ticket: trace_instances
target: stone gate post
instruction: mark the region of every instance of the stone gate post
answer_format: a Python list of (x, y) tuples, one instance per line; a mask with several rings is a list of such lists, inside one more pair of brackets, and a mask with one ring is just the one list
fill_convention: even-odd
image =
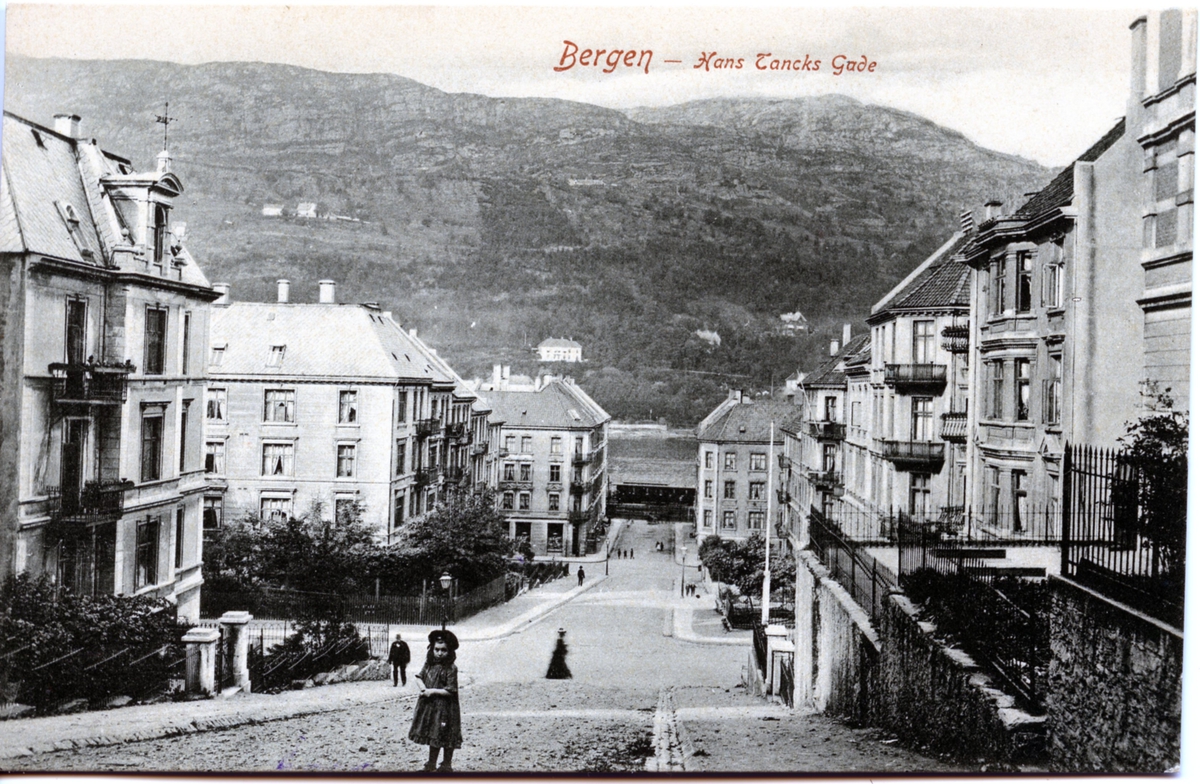
[(190, 694), (203, 694), (211, 696), (216, 693), (216, 675), (215, 671), (216, 647), (220, 637), (220, 630), (195, 626), (185, 634), (181, 641), (187, 644), (186, 655), (186, 692)]
[(254, 618), (250, 613), (243, 611), (230, 611), (222, 615), (219, 621), (226, 634), (226, 661), (229, 668), (233, 685), (240, 687), (244, 692), (249, 693), (251, 689), (247, 658), (248, 650), (247, 624)]

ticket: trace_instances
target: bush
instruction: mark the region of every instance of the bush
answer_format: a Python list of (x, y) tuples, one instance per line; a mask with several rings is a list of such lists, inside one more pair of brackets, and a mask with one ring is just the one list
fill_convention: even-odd
[(180, 641), (188, 627), (176, 621), (175, 608), (169, 602), (141, 597), (80, 596), (55, 586), (46, 576), (32, 577), (25, 573), (9, 577), (0, 589), (0, 636), (4, 641), (6, 655), (0, 662), (0, 685), (7, 696), (45, 712), (64, 701), (83, 698), (96, 708), (108, 697), (121, 694), (142, 700), (167, 691), (172, 675), (182, 674), (183, 645)]

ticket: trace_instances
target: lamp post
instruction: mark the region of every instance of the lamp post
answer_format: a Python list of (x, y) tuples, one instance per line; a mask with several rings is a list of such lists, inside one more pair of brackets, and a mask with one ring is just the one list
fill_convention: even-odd
[[(447, 570), (439, 577), (439, 582), (443, 590), (450, 596), (450, 589), (453, 583), (453, 579)], [(447, 618), (446, 605), (444, 601), (442, 604), (442, 630), (446, 630)]]

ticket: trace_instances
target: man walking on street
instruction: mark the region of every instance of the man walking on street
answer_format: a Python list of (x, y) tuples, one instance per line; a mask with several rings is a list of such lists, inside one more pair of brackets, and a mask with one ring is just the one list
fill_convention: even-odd
[(388, 660), (392, 667), (393, 681), (394, 687), (402, 684), (406, 686), (406, 668), (411, 659), (409, 647), (402, 639), (402, 635), (397, 633), (389, 651)]
[(578, 583), (579, 587), (582, 587), (585, 577), (584, 567), (580, 565), (577, 572)]

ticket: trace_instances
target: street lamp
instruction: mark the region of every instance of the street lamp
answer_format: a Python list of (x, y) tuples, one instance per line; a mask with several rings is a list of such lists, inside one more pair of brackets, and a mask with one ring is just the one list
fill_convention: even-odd
[[(443, 590), (450, 596), (450, 590), (453, 580), (448, 571), (444, 571), (440, 577), (439, 582)], [(447, 621), (446, 605), (444, 601), (442, 604), (442, 630), (445, 630)]]

